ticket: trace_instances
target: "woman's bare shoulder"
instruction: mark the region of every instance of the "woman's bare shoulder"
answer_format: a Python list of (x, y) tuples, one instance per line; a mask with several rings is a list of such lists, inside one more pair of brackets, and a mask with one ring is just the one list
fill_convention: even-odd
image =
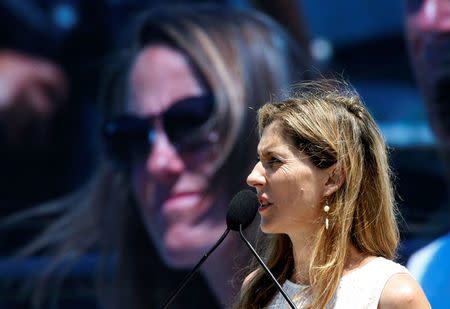
[(431, 307), (422, 289), (415, 279), (409, 273), (398, 273), (391, 277), (386, 284), (381, 295), (378, 307), (380, 309), (401, 309), (405, 308), (412, 309), (427, 309)]

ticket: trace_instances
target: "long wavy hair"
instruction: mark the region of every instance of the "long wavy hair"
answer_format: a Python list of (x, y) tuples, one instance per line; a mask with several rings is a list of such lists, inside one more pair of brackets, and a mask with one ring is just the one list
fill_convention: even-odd
[[(273, 94), (308, 75), (309, 60), (305, 51), (299, 47), (279, 25), (261, 13), (224, 7), (194, 5), (189, 7), (161, 8), (150, 11), (139, 18), (131, 47), (117, 54), (105, 80), (105, 90), (103, 94), (103, 113), (105, 121), (124, 114), (130, 67), (137, 55), (146, 47), (152, 44), (165, 44), (179, 50), (186, 55), (199, 80), (207, 86), (215, 97), (216, 107), (213, 119), (218, 127), (223, 145), (221, 156), (217, 161), (216, 172), (210, 184), (220, 183), (231, 194), (246, 184), (245, 180), (255, 156), (247, 149), (256, 147), (257, 135), (254, 111)], [(33, 300), (34, 305), (40, 304), (48, 292), (50, 284), (61, 284), (55, 277), (64, 278), (67, 271), (61, 271), (61, 264), (65, 270), (91, 249), (102, 253), (97, 282), (99, 295), (108, 308), (147, 308), (149, 304), (160, 304), (174, 285), (173, 281), (164, 280), (168, 277), (179, 281), (181, 275), (174, 275), (162, 264), (151, 243), (136, 209), (130, 190), (127, 170), (115, 168), (104, 156), (98, 171), (87, 185), (74, 194), (15, 217), (10, 223), (26, 218), (48, 215), (59, 216), (46, 230), (20, 252), (19, 256), (27, 256), (42, 252), (53, 257), (52, 263), (32, 281), (36, 288)], [(114, 273), (107, 270), (111, 256), (115, 256), (116, 266)], [(162, 272), (159, 281), (155, 283), (155, 274)]]
[[(275, 120), (281, 124), (285, 133), (292, 139), (297, 147), (309, 156), (312, 163), (319, 168), (326, 168), (335, 164), (338, 177), (343, 177), (343, 184), (329, 199), (330, 211), (328, 215), (330, 224), (328, 230), (322, 224), (315, 238), (309, 269), (309, 277), (310, 287), (308, 293), (313, 296), (309, 308), (324, 308), (333, 296), (343, 272), (345, 261), (350, 243), (366, 254), (393, 259), (395, 254), (399, 239), (396, 217), (397, 213), (392, 182), (392, 174), (388, 163), (387, 150), (382, 136), (374, 120), (364, 105), (359, 95), (347, 82), (335, 79), (321, 79), (299, 84), (287, 99), (264, 105), (258, 112), (259, 130), (261, 136), (263, 129)], [(291, 241), (287, 235), (278, 234), (267, 237), (263, 254), (265, 260), (277, 279), (282, 283), (292, 275), (294, 263)], [(250, 278), (233, 308), (264, 308), (279, 291), (260, 267)], [(326, 218), (319, 218), (323, 223)]]

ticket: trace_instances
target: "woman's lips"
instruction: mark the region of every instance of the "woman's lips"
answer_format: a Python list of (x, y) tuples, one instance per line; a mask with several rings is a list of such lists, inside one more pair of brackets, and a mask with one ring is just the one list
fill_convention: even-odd
[(268, 200), (262, 197), (258, 197), (259, 203), (260, 201), (260, 207), (259, 205), (258, 211), (261, 212), (274, 205), (273, 204), (273, 203), (268, 202)]
[(268, 204), (262, 205), (262, 204), (259, 206), (258, 211), (261, 212), (267, 209), (272, 206), (274, 205), (270, 203)]
[(204, 209), (201, 205), (203, 200), (203, 194), (199, 192), (187, 192), (183, 193), (179, 193), (173, 194), (162, 204), (162, 213), (170, 217), (175, 216), (186, 216), (191, 217), (199, 215), (203, 213)]

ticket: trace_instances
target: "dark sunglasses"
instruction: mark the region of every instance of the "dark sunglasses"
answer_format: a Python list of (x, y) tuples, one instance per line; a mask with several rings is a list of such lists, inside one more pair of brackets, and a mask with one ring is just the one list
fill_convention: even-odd
[[(171, 142), (181, 154), (192, 153), (201, 150), (210, 143), (205, 133), (207, 124), (214, 114), (215, 101), (213, 95), (207, 95), (203, 96), (186, 98), (176, 102), (165, 112), (161, 115), (165, 132)], [(145, 159), (151, 151), (155, 138), (154, 117), (150, 117), (144, 118), (131, 115), (124, 115), (106, 123), (103, 128), (103, 133), (105, 140), (107, 154), (115, 163), (121, 166), (127, 166), (133, 161)]]

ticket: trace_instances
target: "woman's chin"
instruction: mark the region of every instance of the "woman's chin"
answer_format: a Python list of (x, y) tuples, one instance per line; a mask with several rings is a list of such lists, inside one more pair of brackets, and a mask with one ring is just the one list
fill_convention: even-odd
[(176, 227), (174, 226), (166, 232), (163, 242), (160, 245), (160, 249), (163, 260), (169, 267), (178, 268), (187, 268), (195, 265), (214, 243), (215, 242), (210, 239), (211, 233), (199, 233), (192, 229), (190, 229), (185, 226), (180, 226)]
[(278, 233), (278, 232), (275, 226), (271, 220), (266, 220), (268, 219), (261, 218), (260, 227), (261, 231), (266, 234), (273, 234)]
[(188, 244), (184, 244), (177, 242), (172, 243), (167, 243), (163, 249), (162, 256), (164, 262), (168, 267), (179, 269), (190, 268), (196, 264), (206, 252), (207, 249), (193, 247)]
[(195, 265), (202, 257), (218, 240), (226, 228), (225, 220), (218, 221), (206, 218), (197, 222), (178, 220), (156, 230), (156, 225), (151, 226), (147, 226), (152, 240), (155, 243), (160, 255), (165, 263), (170, 267), (177, 268), (189, 268)]
[(194, 254), (190, 252), (173, 252), (167, 251), (163, 256), (164, 263), (170, 268), (177, 269), (189, 269), (191, 268), (198, 263), (202, 255)]

